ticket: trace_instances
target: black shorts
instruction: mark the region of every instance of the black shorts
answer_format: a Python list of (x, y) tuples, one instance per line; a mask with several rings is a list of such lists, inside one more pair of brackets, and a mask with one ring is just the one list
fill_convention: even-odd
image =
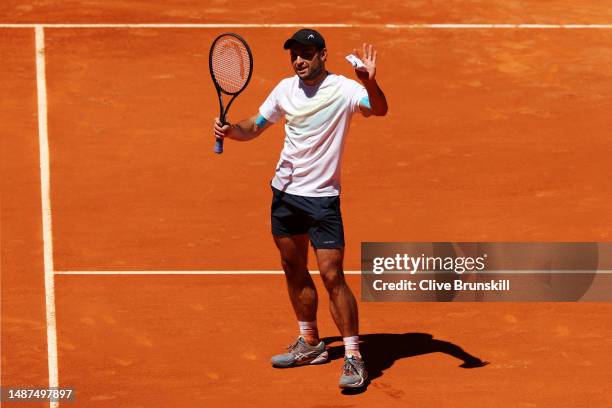
[(271, 217), (272, 235), (277, 236), (284, 236), (308, 234), (313, 247), (321, 249), (343, 248), (345, 244), (343, 225), (340, 208), (340, 196), (312, 197), (299, 196), (287, 193), (272, 187), (273, 195), (271, 209)]

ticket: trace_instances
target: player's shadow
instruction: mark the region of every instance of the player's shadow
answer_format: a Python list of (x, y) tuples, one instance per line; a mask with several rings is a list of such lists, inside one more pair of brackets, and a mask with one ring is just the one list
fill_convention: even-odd
[[(434, 339), (432, 335), (424, 333), (408, 333), (400, 334), (377, 333), (360, 335), (360, 351), (364, 358), (369, 377), (366, 386), (357, 390), (344, 390), (344, 394), (353, 394), (365, 392), (370, 381), (382, 376), (384, 371), (392, 366), (396, 360), (436, 352), (445, 353), (462, 361), (460, 368), (476, 368), (485, 366), (489, 363), (470, 354), (451, 342)], [(327, 337), (322, 339), (328, 347), (330, 360), (342, 358), (344, 354), (344, 345), (329, 346), (335, 342), (342, 342), (342, 337), (335, 337)]]

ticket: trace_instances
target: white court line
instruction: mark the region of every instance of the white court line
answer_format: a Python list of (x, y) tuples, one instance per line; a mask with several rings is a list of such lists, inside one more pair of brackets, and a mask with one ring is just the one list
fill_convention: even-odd
[[(52, 241), (51, 207), (50, 200), (50, 171), (47, 117), (47, 102), (45, 60), (45, 43), (43, 27), (35, 27), (36, 82), (37, 86), (38, 120), (40, 163), (41, 195), (44, 274), (47, 336), (49, 387), (58, 387), (59, 382), (58, 373), (57, 338), (54, 281), (53, 246)], [(50, 408), (59, 407), (59, 402), (50, 402)]]
[(37, 27), (52, 28), (207, 28), (211, 29), (218, 28), (298, 28), (302, 27), (325, 28), (364, 28), (387, 29), (612, 29), (612, 24), (493, 24), (456, 24), (452, 23), (434, 24), (379, 24), (357, 23), (276, 23), (265, 24), (213, 23), (173, 24), (169, 23), (88, 23), (80, 24), (76, 23), (22, 24), (16, 23), (14, 24), (0, 24), (0, 28), (33, 28)]
[[(252, 270), (230, 271), (201, 270), (183, 271), (176, 270), (172, 271), (142, 271), (131, 270), (119, 271), (101, 271), (93, 270), (91, 271), (54, 271), (55, 275), (215, 275), (219, 276), (226, 275), (282, 275), (285, 273), (280, 270)], [(356, 275), (362, 273), (359, 271), (344, 271), (345, 274), (350, 275)], [(309, 271), (313, 274), (319, 274), (319, 271)]]

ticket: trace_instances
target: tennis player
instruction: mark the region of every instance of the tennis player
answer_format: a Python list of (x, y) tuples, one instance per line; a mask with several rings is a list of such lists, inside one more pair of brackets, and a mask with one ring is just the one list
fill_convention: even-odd
[(273, 356), (272, 363), (276, 368), (325, 363), (329, 358), (325, 344), (320, 340), (316, 320), (318, 302), (317, 291), (307, 268), (308, 240), (313, 247), (321, 277), (329, 295), (331, 314), (343, 338), (345, 349), (344, 365), (339, 384), (341, 388), (358, 388), (364, 386), (368, 376), (359, 350), (357, 302), (343, 275), (344, 236), (340, 205), (340, 168), (344, 144), (352, 115), (358, 112), (365, 116), (383, 116), (388, 112), (386, 99), (375, 78), (377, 54), (372, 45), (363, 45), (362, 56), (355, 52), (365, 66), (355, 72), (360, 82), (327, 71), (325, 65), (328, 55), (324, 39), (316, 30), (302, 28), (284, 43), (284, 49), (289, 50), (295, 76), (283, 80), (275, 87), (254, 116), (240, 122), (223, 126), (216, 117), (214, 128), (215, 138), (227, 138), (239, 141), (247, 141), (259, 136), (264, 130), (284, 117), (286, 138), (271, 184), (272, 190), (271, 221), (273, 238), (280, 254), (291, 302), (299, 324), (300, 335), (286, 353)]

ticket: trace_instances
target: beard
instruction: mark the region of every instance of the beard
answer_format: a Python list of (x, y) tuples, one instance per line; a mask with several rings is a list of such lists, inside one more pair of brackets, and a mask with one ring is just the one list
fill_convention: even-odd
[(316, 78), (321, 75), (322, 71), (323, 72), (324, 68), (323, 64), (317, 64), (317, 66), (313, 67), (304, 74), (302, 75), (298, 74), (299, 77), (303, 80), (311, 80)]

